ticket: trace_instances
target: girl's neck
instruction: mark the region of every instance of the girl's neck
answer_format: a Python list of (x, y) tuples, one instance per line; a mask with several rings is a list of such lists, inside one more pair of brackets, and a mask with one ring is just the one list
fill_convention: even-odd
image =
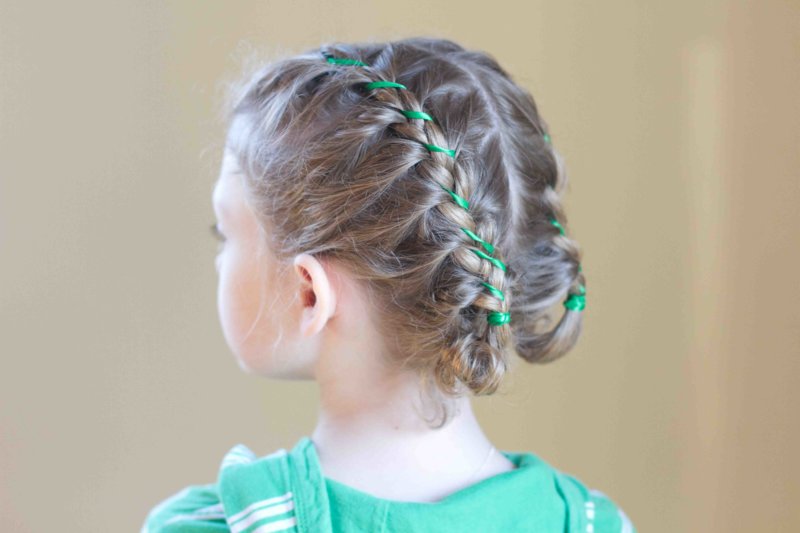
[(413, 402), (417, 397), (402, 387), (385, 387), (380, 398), (366, 396), (358, 406), (348, 403), (345, 407), (331, 402), (331, 397), (322, 394), (318, 422), (311, 436), (325, 477), (383, 498), (418, 501), (436, 500), (467, 485), (494, 474), (512, 469), (514, 465), (499, 453), (491, 453), (493, 446), (483, 432), (474, 415), (469, 397), (459, 398), (451, 407), (452, 417), (447, 425), (439, 429), (430, 429), (414, 408)]
[(401, 372), (387, 364), (383, 356), (382, 340), (369, 323), (362, 305), (342, 310), (342, 315), (321, 341), (313, 375), (319, 386), (320, 403), (317, 424), (310, 437), (315, 446), (324, 476), (386, 499), (426, 500), (440, 497), (495, 473), (513, 469), (514, 465), (500, 453), (488, 454), (492, 446), (474, 416), (469, 396), (451, 400), (449, 421), (443, 428), (431, 429), (422, 417), (436, 417), (432, 406), (422, 401), (419, 379), (413, 372)]

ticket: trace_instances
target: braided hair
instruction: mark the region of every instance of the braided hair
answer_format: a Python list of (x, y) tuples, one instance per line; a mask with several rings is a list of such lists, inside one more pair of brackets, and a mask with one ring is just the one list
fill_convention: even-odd
[[(568, 352), (580, 336), (585, 289), (578, 245), (567, 236), (560, 198), (567, 181), (562, 159), (556, 151), (531, 95), (485, 52), (467, 50), (450, 40), (418, 37), (383, 43), (334, 43), (262, 66), (230, 91), (227, 144), (245, 171), (249, 198), (265, 227), (270, 251), (287, 265), (296, 254), (305, 252), (341, 263), (371, 298), (374, 323), (387, 342), (387, 359), (401, 368), (416, 371), (430, 394), (456, 397), (466, 388), (477, 396), (496, 392), (507, 369), (511, 351), (529, 362), (548, 362)], [(552, 307), (567, 295), (559, 324), (548, 330)], [(447, 423), (448, 413), (444, 411), (439, 426)]]

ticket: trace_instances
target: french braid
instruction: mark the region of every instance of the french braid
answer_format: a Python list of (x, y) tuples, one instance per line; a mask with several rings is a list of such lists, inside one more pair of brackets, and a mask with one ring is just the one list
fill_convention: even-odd
[[(434, 118), (419, 109), (421, 107), (405, 85), (392, 81), (379, 79), (364, 84), (365, 90), (390, 89), (402, 89), (408, 95), (405, 99), (394, 97), (385, 93), (376, 95), (376, 99), (386, 104), (393, 105), (407, 119), (391, 125), (399, 134), (417, 141), (432, 153), (444, 153), (452, 159), (456, 159), (456, 149), (443, 147), (444, 136)], [(475, 223), (471, 216), (467, 216), (460, 209), (453, 209), (449, 206), (438, 206), (446, 217), (452, 219), (468, 237), (484, 249), (472, 245), (466, 248), (478, 257), (487, 261), (496, 269), (506, 273), (506, 265), (494, 255), (495, 251), (494, 245), (479, 237), (475, 232)], [(438, 182), (440, 187), (450, 195), (454, 203), (464, 211), (468, 211), (469, 203), (463, 195), (469, 196), (469, 181), (456, 178), (459, 170), (457, 163), (443, 158), (438, 164), (444, 171), (445, 178), (450, 186)], [(482, 281), (482, 283), (496, 299), (495, 305), (486, 305), (489, 310), (487, 317), (488, 323), (493, 326), (501, 326), (510, 322), (510, 313), (501, 309), (506, 306), (506, 298), (502, 291), (490, 283)], [(329, 63), (365, 67), (369, 67), (365, 62), (351, 58), (336, 57), (323, 49), (322, 54)], [(482, 264), (463, 254), (457, 254), (457, 260), (462, 267), (479, 275), (484, 274)], [(421, 127), (407, 122), (420, 120), (429, 124)], [(499, 274), (488, 274), (491, 279), (502, 280), (503, 276)], [(476, 305), (485, 303), (482, 298)], [(462, 194), (454, 192), (457, 187)]]

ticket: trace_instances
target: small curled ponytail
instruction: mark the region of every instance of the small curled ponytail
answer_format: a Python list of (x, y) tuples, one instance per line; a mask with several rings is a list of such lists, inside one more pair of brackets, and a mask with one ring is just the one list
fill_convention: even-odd
[[(555, 192), (561, 188), (561, 184), (542, 195), (542, 202), (550, 206), (544, 210), (553, 214), (549, 224), (542, 222), (531, 224), (520, 234), (520, 240), (529, 244), (522, 248), (523, 252), (515, 256), (517, 270), (522, 273), (513, 281), (514, 302), (511, 310), (516, 326), (514, 330), (514, 349), (517, 355), (530, 363), (547, 363), (564, 355), (576, 344), (582, 330), (582, 312), (585, 307), (585, 281), (581, 265), (581, 252), (576, 242), (568, 237), (559, 219), (564, 220)], [(551, 308), (562, 300), (564, 311), (556, 325), (552, 327)], [(559, 172), (555, 175), (557, 180), (565, 181), (567, 177)]]

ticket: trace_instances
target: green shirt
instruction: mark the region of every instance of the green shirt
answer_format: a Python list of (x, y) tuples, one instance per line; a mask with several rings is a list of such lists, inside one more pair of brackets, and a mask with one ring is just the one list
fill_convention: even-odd
[(304, 435), (289, 452), (283, 448), (259, 458), (245, 445), (237, 444), (223, 457), (216, 483), (189, 486), (163, 500), (150, 510), (140, 533), (261, 533), (274, 532), (297, 533), (333, 533), (482, 532), (635, 533), (635, 529), (622, 510), (610, 499), (599, 491), (589, 489), (576, 478), (558, 471), (532, 453), (501, 451), (518, 468), (483, 479), (436, 502), (408, 502), (382, 499), (323, 476), (313, 440)]

